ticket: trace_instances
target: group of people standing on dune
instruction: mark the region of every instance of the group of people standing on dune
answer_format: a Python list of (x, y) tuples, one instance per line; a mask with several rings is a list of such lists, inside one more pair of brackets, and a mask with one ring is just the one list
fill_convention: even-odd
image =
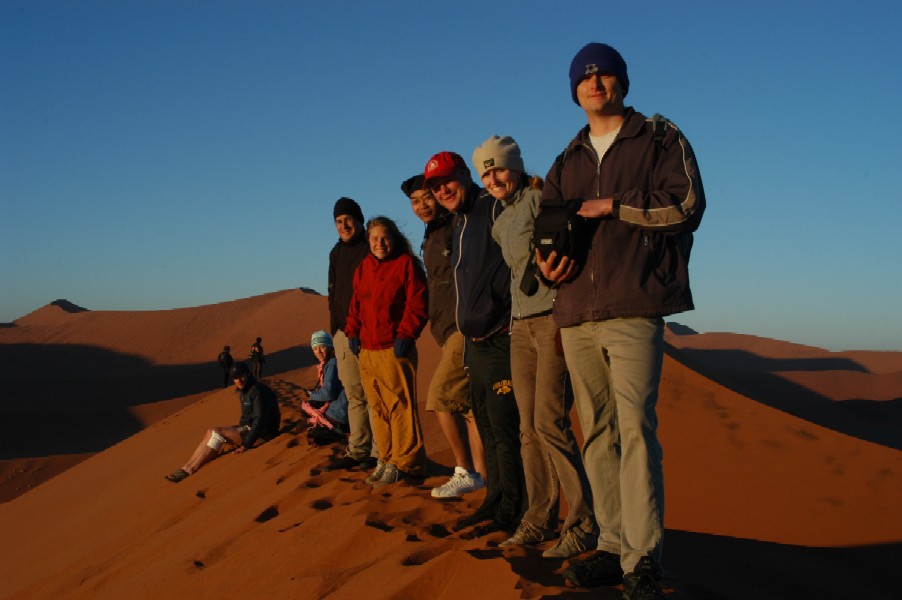
[[(624, 58), (607, 44), (589, 43), (574, 56), (569, 69), (570, 94), (588, 120), (542, 178), (527, 173), (519, 144), (510, 136), (491, 136), (474, 149), (470, 165), (456, 152), (440, 151), (427, 160), (422, 172), (404, 180), (400, 187), (426, 228), (419, 253), (391, 219), (381, 216), (365, 221), (359, 203), (344, 197), (335, 202), (333, 217), (339, 240), (329, 254), (330, 329), (313, 335), (329, 352), (320, 357), (319, 390), (328, 371), (337, 376), (348, 435), (346, 449), (327, 469), (368, 470), (365, 482), (382, 489), (404, 480), (420, 481), (426, 476), (426, 449), (416, 399), (417, 340), (428, 323), (442, 355), (430, 382), (425, 410), (435, 414), (456, 463), (450, 479), (430, 492), (437, 498), (455, 497), (485, 488), (485, 498), (476, 511), (457, 522), (457, 530), (473, 527), (477, 535), (506, 531), (501, 547), (544, 544), (543, 557), (570, 560), (562, 575), (578, 586), (623, 585), (625, 599), (662, 598), (663, 474), (656, 410), (663, 360), (663, 317), (694, 308), (687, 274), (692, 240), (706, 205), (696, 158), (683, 133), (666, 118), (648, 118), (624, 104), (630, 83)], [(542, 255), (533, 244), (535, 221), (543, 210), (574, 202), (586, 228), (579, 256)], [(261, 408), (234, 430), (213, 433), (243, 448), (251, 435), (265, 438), (273, 433), (260, 423), (272, 412)], [(581, 449), (571, 429), (569, 415), (575, 403), (584, 442)], [(239, 362), (236, 384), (248, 386)], [(567, 513), (560, 522), (561, 494), (566, 501)], [(260, 407), (269, 401), (257, 394)]]

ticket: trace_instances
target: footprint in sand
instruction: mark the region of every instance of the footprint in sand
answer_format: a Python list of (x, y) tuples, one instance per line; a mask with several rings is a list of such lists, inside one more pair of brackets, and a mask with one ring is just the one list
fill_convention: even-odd
[(333, 507), (333, 503), (329, 500), (325, 499), (320, 499), (315, 501), (311, 504), (311, 508), (318, 510), (325, 510), (329, 509)]
[(270, 506), (259, 514), (254, 520), (259, 523), (263, 523), (268, 521), (278, 516), (279, 512), (276, 506)]

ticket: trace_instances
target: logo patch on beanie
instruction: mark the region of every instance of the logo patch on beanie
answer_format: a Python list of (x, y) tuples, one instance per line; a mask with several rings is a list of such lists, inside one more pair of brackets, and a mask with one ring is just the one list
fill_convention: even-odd
[(597, 66), (597, 64), (587, 64), (585, 70), (584, 74), (587, 75), (595, 74), (599, 72), (599, 70)]
[(430, 172), (434, 170), (438, 167), (438, 161), (436, 160), (430, 160), (426, 167), (425, 171)]
[(494, 159), (490, 158), (483, 161), (483, 166), (486, 170), (487, 169), (494, 167), (495, 163)]

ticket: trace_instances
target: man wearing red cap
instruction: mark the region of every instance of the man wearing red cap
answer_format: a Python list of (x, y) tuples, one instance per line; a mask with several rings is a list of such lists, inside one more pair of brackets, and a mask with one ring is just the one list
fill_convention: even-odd
[(570, 581), (582, 586), (623, 585), (626, 600), (656, 600), (662, 598), (660, 564), (663, 530), (663, 477), (661, 445), (658, 441), (656, 407), (663, 360), (663, 316), (694, 308), (687, 273), (693, 232), (698, 227), (706, 204), (696, 160), (688, 141), (670, 121), (646, 118), (623, 103), (629, 88), (626, 63), (617, 51), (606, 44), (590, 43), (577, 53), (570, 66), (571, 99), (584, 110), (588, 121), (547, 174), (541, 206), (558, 205), (567, 200), (584, 200), (578, 213), (589, 221), (588, 252), (583, 265), (575, 264), (569, 257), (537, 256), (538, 268), (548, 284), (559, 286), (552, 313), (559, 326), (585, 442), (582, 454), (593, 495), (595, 515), (601, 532), (596, 552), (581, 561), (572, 561), (563, 574)]
[(454, 280), (457, 327), (466, 339), (465, 356), (470, 375), (471, 404), (485, 451), (487, 493), (483, 504), (474, 514), (458, 523), (458, 529), (488, 521), (483, 531), (503, 530), (511, 532), (519, 523), (525, 508), (524, 479), (519, 444), (519, 415), (511, 382), (509, 325), (511, 308), (510, 289), (511, 273), (491, 232), (495, 220), (504, 208), (502, 203), (474, 184), (469, 169), (461, 156), (450, 152), (442, 152), (430, 158), (424, 170), (425, 185), (432, 193), (438, 203), (454, 214), (454, 232), (451, 256), (452, 273)]

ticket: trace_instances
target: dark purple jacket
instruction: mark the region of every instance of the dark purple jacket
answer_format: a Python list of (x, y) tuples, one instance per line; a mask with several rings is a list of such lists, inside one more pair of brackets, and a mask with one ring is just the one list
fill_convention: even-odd
[(588, 139), (588, 126), (581, 130), (548, 172), (542, 198), (542, 206), (573, 199), (614, 198), (615, 212), (613, 217), (590, 220), (591, 241), (585, 265), (576, 277), (562, 286), (558, 292), (553, 311), (556, 323), (561, 327), (619, 317), (657, 317), (694, 309), (689, 283), (688, 264), (693, 238), (705, 208), (705, 197), (695, 156), (687, 140), (668, 120), (663, 138), (656, 141), (651, 123), (643, 115), (628, 107), (623, 126), (601, 161)]

